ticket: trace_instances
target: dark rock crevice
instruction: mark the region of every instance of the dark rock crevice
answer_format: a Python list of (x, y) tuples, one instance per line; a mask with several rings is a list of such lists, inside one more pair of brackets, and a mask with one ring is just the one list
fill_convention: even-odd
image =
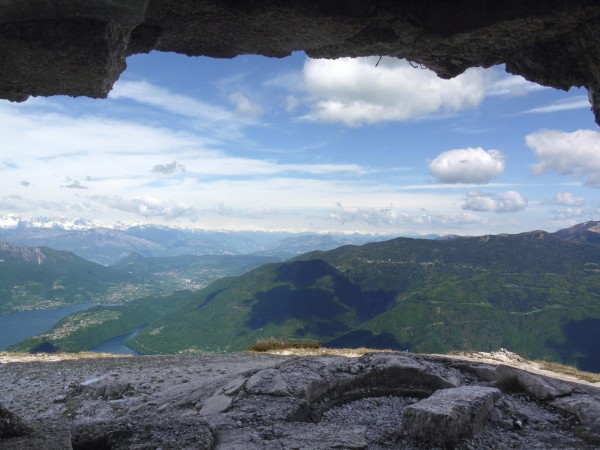
[(453, 2), (372, 0), (340, 0), (321, 2), (302, 0), (283, 2), (273, 0), (255, 1), (138, 0), (125, 2), (110, 0), (6, 1), (0, 7), (0, 98), (21, 102), (30, 96), (46, 96), (60, 94), (75, 96), (105, 97), (124, 69), (126, 56), (155, 50), (173, 52), (194, 56), (229, 58), (243, 54), (259, 54), (271, 57), (283, 57), (302, 49), (311, 57), (331, 58), (379, 55), (405, 58), (434, 70), (440, 77), (451, 78), (471, 67), (485, 67), (505, 63), (507, 71), (543, 85), (565, 90), (573, 86), (586, 86), (596, 117), (600, 122), (600, 39), (600, 4), (591, 0), (544, 0), (520, 1), (462, 0)]

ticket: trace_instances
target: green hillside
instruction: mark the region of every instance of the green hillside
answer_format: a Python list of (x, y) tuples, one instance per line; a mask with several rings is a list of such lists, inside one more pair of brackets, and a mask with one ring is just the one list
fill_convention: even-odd
[(18, 247), (5, 243), (0, 243), (0, 313), (9, 311), (60, 306), (67, 304), (103, 301), (112, 298), (116, 300), (128, 295), (127, 281), (130, 277), (123, 273), (83, 259), (69, 252), (59, 251), (44, 247), (38, 248)]
[(134, 277), (160, 282), (164, 291), (170, 290), (172, 291), (184, 289), (199, 289), (222, 277), (239, 275), (264, 264), (271, 262), (280, 262), (281, 258), (252, 255), (188, 255), (161, 257), (146, 257), (133, 253), (127, 257), (111, 266), (111, 267)]
[(167, 257), (144, 257), (135, 253), (110, 267), (88, 261), (70, 252), (60, 251), (45, 247), (19, 247), (0, 241), (0, 314), (16, 311), (57, 307), (77, 303), (117, 304), (154, 294), (169, 293), (181, 290), (197, 290), (224, 276), (238, 275), (268, 262), (280, 260), (278, 258), (250, 255), (218, 255), (198, 256), (190, 255)]
[(330, 346), (363, 346), (393, 348), (418, 352), (445, 352), (458, 349), (491, 350), (505, 347), (531, 358), (559, 360), (589, 370), (600, 371), (600, 251), (597, 246), (567, 241), (543, 232), (446, 240), (397, 239), (360, 246), (348, 246), (325, 252), (313, 252), (283, 263), (266, 265), (239, 277), (219, 280), (198, 293), (197, 297), (153, 323), (130, 344), (142, 352), (166, 353), (187, 350), (238, 350), (261, 338), (280, 336), (295, 339), (314, 339)]

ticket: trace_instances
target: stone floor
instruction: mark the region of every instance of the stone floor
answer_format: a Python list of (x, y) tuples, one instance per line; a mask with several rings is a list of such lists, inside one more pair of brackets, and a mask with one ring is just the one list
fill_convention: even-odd
[[(37, 449), (41, 441), (47, 450), (57, 449), (314, 449), (343, 448), (354, 449), (433, 448), (451, 445), (455, 448), (534, 448), (591, 449), (600, 446), (600, 391), (598, 387), (545, 377), (508, 366), (407, 353), (374, 353), (356, 357), (332, 356), (261, 355), (241, 353), (203, 356), (154, 356), (51, 361), (12, 362), (0, 364), (0, 404), (27, 424), (32, 432), (22, 437), (8, 437), (6, 430), (15, 422), (0, 415), (0, 449)], [(411, 409), (411, 420), (404, 414)]]

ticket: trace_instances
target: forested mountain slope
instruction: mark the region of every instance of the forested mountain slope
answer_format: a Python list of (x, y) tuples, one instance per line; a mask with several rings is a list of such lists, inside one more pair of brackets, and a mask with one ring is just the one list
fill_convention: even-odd
[(346, 246), (330, 251), (309, 253), (284, 263), (266, 265), (239, 277), (219, 280), (198, 293), (197, 297), (153, 324), (131, 344), (142, 351), (171, 352), (186, 350), (237, 350), (265, 336), (318, 340), (330, 346), (358, 346), (385, 347), (422, 352), (444, 352), (456, 349), (490, 350), (505, 347), (531, 358), (548, 358), (576, 364), (588, 370), (600, 370), (600, 249), (594, 245), (566, 240), (545, 232), (536, 232), (446, 240), (398, 239), (359, 246)]

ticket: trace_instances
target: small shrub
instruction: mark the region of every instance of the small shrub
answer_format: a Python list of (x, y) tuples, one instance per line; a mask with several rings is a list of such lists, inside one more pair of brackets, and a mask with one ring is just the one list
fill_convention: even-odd
[(319, 342), (300, 341), (291, 341), (286, 339), (276, 338), (269, 338), (265, 339), (260, 339), (246, 349), (246, 351), (257, 352), (265, 352), (277, 350), (296, 349), (318, 349), (322, 347)]

